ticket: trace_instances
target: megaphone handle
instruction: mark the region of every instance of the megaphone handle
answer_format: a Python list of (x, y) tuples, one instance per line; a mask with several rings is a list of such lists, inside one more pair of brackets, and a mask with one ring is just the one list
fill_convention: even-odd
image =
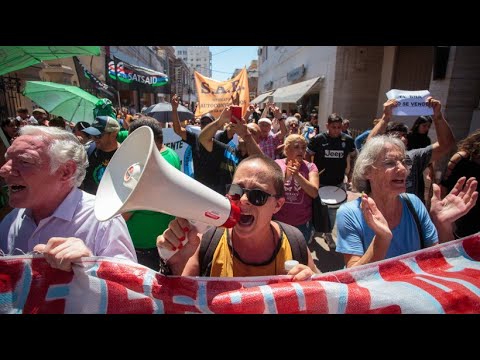
[(199, 233), (203, 234), (206, 232), (211, 228), (214, 226), (201, 222), (194, 220), (189, 220), (190, 224), (192, 224), (196, 229), (198, 234)]
[[(197, 230), (197, 233), (199, 233), (203, 234), (211, 228), (213, 226), (208, 224), (194, 220), (189, 220), (190, 224)], [(162, 259), (166, 262), (179, 250), (171, 250), (164, 248), (158, 248), (159, 254)], [(187, 238), (184, 244), (188, 242)]]

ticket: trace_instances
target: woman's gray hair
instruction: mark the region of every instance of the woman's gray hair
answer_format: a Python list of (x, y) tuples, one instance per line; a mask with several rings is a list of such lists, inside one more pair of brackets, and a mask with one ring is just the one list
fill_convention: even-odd
[(299, 124), (299, 122), (297, 118), (293, 116), (288, 117), (285, 121), (285, 125), (288, 127), (291, 123), (296, 123), (297, 127)]
[(86, 174), (86, 170), (88, 166), (88, 158), (84, 147), (79, 141), (75, 135), (65, 130), (56, 127), (36, 126), (28, 125), (20, 128), (19, 133), (21, 135), (28, 135), (38, 137), (48, 145), (48, 153), (51, 163), (50, 169), (53, 174), (60, 166), (70, 161), (74, 161), (76, 165), (76, 170), (72, 177), (72, 183), (75, 187), (79, 187), (81, 185)]
[(380, 136), (375, 136), (363, 146), (354, 166), (352, 177), (352, 186), (359, 192), (364, 192), (369, 193), (371, 189), (369, 181), (365, 177), (366, 173), (381, 154), (385, 152), (385, 148), (388, 143), (398, 148), (404, 153), (405, 151), (405, 145), (401, 140), (395, 137), (384, 135)]

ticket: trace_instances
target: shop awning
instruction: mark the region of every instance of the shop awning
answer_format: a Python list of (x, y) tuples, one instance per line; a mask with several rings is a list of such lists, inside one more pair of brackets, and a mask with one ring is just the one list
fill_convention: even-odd
[(323, 79), (323, 77), (317, 77), (312, 79), (287, 86), (276, 89), (273, 94), (274, 101), (276, 104), (281, 103), (295, 103), (303, 97), (304, 95), (319, 92), (320, 90), (320, 79)]
[(254, 99), (250, 101), (250, 103), (261, 104), (265, 101), (266, 101), (267, 97), (273, 94), (274, 90), (272, 90), (258, 96)]

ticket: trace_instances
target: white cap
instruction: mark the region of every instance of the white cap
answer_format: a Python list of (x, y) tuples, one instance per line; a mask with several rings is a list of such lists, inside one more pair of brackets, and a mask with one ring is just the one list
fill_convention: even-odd
[(270, 126), (272, 125), (272, 121), (270, 119), (266, 118), (262, 118), (258, 120), (258, 124), (262, 123), (266, 123), (270, 125)]
[(299, 262), (295, 260), (286, 260), (284, 264), (285, 271), (288, 272), (297, 265), (299, 264)]

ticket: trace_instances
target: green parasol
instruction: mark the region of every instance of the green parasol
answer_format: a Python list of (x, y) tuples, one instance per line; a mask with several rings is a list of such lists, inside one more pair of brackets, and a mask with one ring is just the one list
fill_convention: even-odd
[(63, 58), (86, 55), (100, 55), (100, 46), (0, 46), (0, 76), (14, 71), (28, 67), (41, 62), (45, 60), (49, 60), (59, 58)]
[(81, 89), (79, 87), (49, 82), (35, 81), (27, 81), (25, 86), (24, 95), (49, 112), (56, 115), (64, 117), (68, 121), (72, 121), (76, 123), (80, 121), (85, 121), (91, 124), (93, 121), (93, 110), (96, 104), (100, 99)]

